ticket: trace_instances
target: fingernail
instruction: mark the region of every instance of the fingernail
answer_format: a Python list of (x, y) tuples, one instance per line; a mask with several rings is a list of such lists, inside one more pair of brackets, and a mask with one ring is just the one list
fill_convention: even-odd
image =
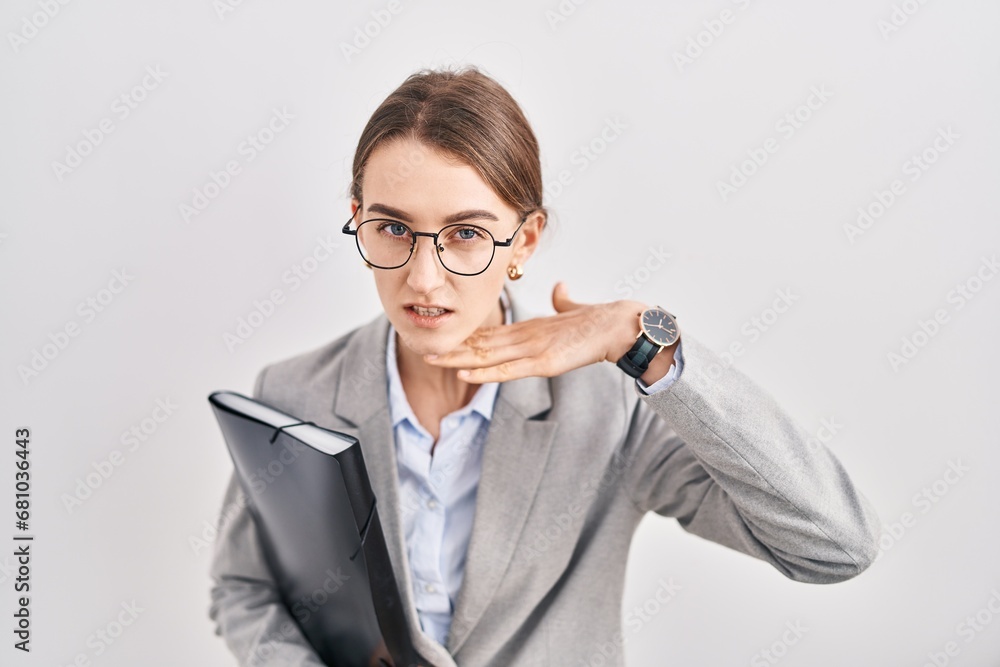
[(436, 359), (438, 355), (434, 354), (425, 354), (424, 357), (427, 360), (431, 360)]
[(470, 371), (466, 370), (459, 370), (457, 374), (460, 377), (467, 377), (470, 375)]

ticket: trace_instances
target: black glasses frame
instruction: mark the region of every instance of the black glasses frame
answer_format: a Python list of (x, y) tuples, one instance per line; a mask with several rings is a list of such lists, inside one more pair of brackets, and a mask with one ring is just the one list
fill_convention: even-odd
[[(352, 215), (342, 229), (342, 233), (355, 236), (356, 244), (360, 254), (364, 260), (370, 267), (389, 270), (400, 268), (406, 264), (412, 256), (419, 236), (432, 237), (438, 259), (442, 266), (450, 272), (464, 276), (473, 276), (481, 274), (489, 268), (495, 255), (495, 247), (509, 247), (520, 228), (534, 209), (524, 214), (518, 226), (508, 239), (504, 241), (496, 241), (494, 236), (488, 229), (474, 224), (458, 223), (447, 225), (435, 233), (414, 231), (409, 225), (396, 219), (384, 218), (373, 218), (360, 222), (357, 229), (350, 229), (350, 225), (354, 221), (356, 213)], [(474, 228), (484, 231), (493, 241), (493, 251), (490, 259), (486, 266), (480, 271), (475, 273), (462, 273), (449, 268), (440, 257), (444, 247), (438, 243), (438, 236), (445, 230), (452, 227)], [(395, 266), (381, 266), (370, 262), (365, 255), (361, 247), (357, 232), (360, 227), (368, 222), (383, 221), (401, 225), (407, 228), (411, 234), (411, 247), (406, 260)]]

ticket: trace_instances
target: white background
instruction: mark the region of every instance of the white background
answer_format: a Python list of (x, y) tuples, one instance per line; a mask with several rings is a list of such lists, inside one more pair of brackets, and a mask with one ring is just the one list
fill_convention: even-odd
[[(13, 545), (14, 428), (32, 429), (32, 654), (12, 650), (13, 547), (0, 547), (0, 602), (3, 664), (68, 665), (81, 653), (98, 665), (236, 665), (209, 621), (209, 552), (191, 543), (215, 522), (231, 462), (205, 397), (218, 388), (247, 392), (262, 365), (322, 345), (381, 312), (371, 277), (340, 227), (350, 214), (346, 194), (356, 142), (372, 111), (407, 75), (423, 66), (474, 63), (499, 80), (521, 104), (540, 141), (553, 226), (513, 290), (529, 308), (549, 313), (552, 285), (565, 279), (572, 299), (593, 302), (630, 297), (664, 305), (684, 327), (719, 352), (743, 342), (734, 363), (770, 392), (810, 431), (819, 434), (823, 419), (838, 425), (828, 444), (898, 536), (884, 535), (882, 558), (859, 578), (829, 587), (794, 583), (766, 564), (685, 533), (671, 520), (649, 514), (631, 548), (624, 613), (652, 597), (661, 578), (673, 578), (682, 590), (625, 644), (629, 666), (770, 664), (758, 652), (775, 645), (784, 666), (923, 665), (953, 641), (959, 653), (937, 660), (965, 667), (996, 665), (1000, 655), (1000, 592), (997, 350), (1000, 345), (1000, 281), (984, 263), (1000, 251), (997, 217), (1000, 7), (988, 1), (791, 3), (612, 3), (530, 2), (408, 2), (351, 58), (343, 50), (387, 3), (246, 2), (224, 13), (210, 2), (73, 2), (47, 18), (37, 1), (4, 2), (0, 54), (0, 277), (3, 287), (0, 535)], [(223, 338), (275, 288), (287, 297), (252, 335), (230, 352)], [(239, 160), (241, 172), (188, 222), (179, 211), (230, 160)], [(88, 638), (134, 600), (144, 611), (100, 657)], [(772, 136), (779, 148), (725, 201), (717, 186)], [(281, 279), (329, 234), (339, 248), (296, 290)], [(252, 162), (238, 150), (241, 142), (267, 125), (275, 108), (295, 117)], [(117, 448), (125, 460), (72, 512), (63, 500)], [(121, 434), (151, 416), (159, 398), (178, 406), (134, 452), (121, 444)], [(897, 178), (906, 189), (852, 242), (844, 231)], [(80, 329), (37, 375), (23, 379), (19, 370), (71, 321)], [(53, 168), (104, 119), (115, 127), (71, 172)], [(167, 74), (124, 119), (112, 103), (141, 84), (148, 66)], [(939, 308), (948, 319), (901, 365), (889, 361)], [(91, 321), (77, 307), (107, 288), (116, 269), (133, 277)], [(904, 166), (949, 128), (955, 138), (914, 181)], [(775, 321), (768, 312), (780, 289), (797, 297)], [(798, 109), (804, 120), (790, 138), (775, 124)], [(787, 623), (808, 629), (795, 644), (780, 646)], [(966, 282), (978, 292), (959, 309), (953, 289)], [(979, 611), (986, 625), (970, 635), (959, 625)], [(940, 480), (956, 461), (968, 469), (953, 485)], [(608, 144), (599, 139), (608, 120), (625, 126)], [(665, 265), (647, 271), (653, 247), (671, 255)], [(936, 482), (941, 494), (922, 504), (916, 496)], [(754, 317), (770, 322), (755, 340), (748, 334)], [(830, 95), (803, 110), (814, 87)], [(554, 189), (564, 169), (570, 183)]]

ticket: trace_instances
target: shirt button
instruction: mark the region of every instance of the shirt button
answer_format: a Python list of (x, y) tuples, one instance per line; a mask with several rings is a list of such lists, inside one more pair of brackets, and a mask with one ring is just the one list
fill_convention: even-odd
[(428, 508), (433, 510), (437, 508), (438, 506), (438, 502), (434, 499), (429, 499), (427, 503)]
[(425, 586), (425, 590), (429, 593), (434, 593), (436, 592), (436, 588), (431, 584), (426, 584)]

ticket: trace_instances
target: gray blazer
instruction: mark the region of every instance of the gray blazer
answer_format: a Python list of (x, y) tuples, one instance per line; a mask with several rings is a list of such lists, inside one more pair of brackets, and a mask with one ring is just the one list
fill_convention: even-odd
[[(624, 628), (621, 605), (627, 556), (634, 531), (647, 511), (675, 518), (686, 531), (767, 562), (793, 581), (833, 584), (856, 576), (875, 560), (881, 527), (878, 515), (831, 451), (813, 440), (767, 393), (684, 330), (683, 335), (684, 370), (671, 388), (651, 396), (640, 395), (633, 380), (611, 363), (592, 364), (552, 378), (529, 377), (501, 383), (488, 433), (465, 572), (446, 647), (422, 633), (412, 598), (412, 585), (401, 521), (394, 438), (388, 406), (385, 353), (388, 319), (384, 314), (317, 349), (266, 366), (257, 377), (254, 396), (306, 421), (353, 435), (360, 439), (415, 646), (430, 665), (441, 667), (517, 667), (589, 664), (601, 653), (607, 666), (623, 666), (623, 640), (633, 628)], [(322, 666), (280, 601), (258, 545), (256, 530), (234, 473), (229, 479), (213, 548), (210, 617), (241, 665)], [(534, 318), (510, 295), (514, 321)]]

